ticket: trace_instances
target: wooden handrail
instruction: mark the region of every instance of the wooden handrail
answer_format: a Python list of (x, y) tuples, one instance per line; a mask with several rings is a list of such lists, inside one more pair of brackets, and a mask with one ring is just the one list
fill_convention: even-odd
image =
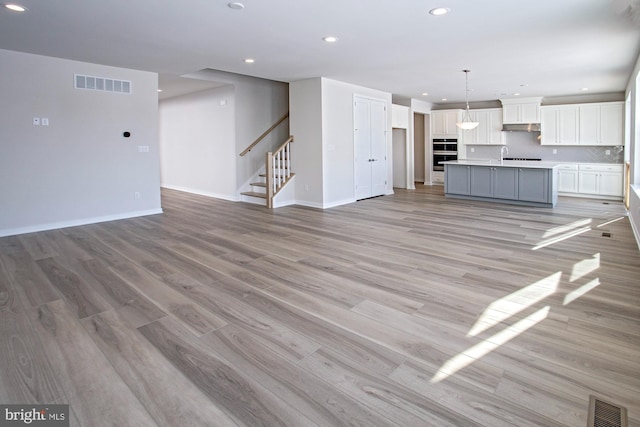
[(288, 143), (293, 142), (294, 142), (294, 136), (290, 136), (284, 143), (273, 152), (274, 154), (284, 149), (284, 148)]
[(289, 112), (288, 112), (283, 116), (274, 124), (262, 134), (251, 144), (243, 151), (240, 153), (240, 157), (245, 155), (249, 152), (263, 139), (271, 132), (280, 124), (289, 117)]

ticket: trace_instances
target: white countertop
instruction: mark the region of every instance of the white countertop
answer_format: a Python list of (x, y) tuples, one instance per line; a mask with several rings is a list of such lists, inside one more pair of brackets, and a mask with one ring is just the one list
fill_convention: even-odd
[(499, 160), (466, 159), (468, 160), (443, 161), (438, 164), (481, 166), (504, 167), (531, 168), (553, 169), (563, 162), (535, 161), (522, 161), (506, 160), (501, 162)]

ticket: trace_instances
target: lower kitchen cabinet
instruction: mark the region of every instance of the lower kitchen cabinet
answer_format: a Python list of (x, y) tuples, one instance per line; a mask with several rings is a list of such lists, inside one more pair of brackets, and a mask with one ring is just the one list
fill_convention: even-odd
[(623, 193), (623, 165), (607, 165), (581, 164), (578, 166), (579, 174), (579, 185), (578, 192), (584, 194), (622, 197)]
[(550, 174), (548, 169), (537, 169), (524, 168), (519, 169), (518, 178), (518, 200), (544, 203), (548, 203), (550, 191), (549, 184), (550, 175), (554, 175)]
[(579, 180), (578, 165), (576, 164), (561, 164), (557, 166), (558, 173), (558, 192), (577, 193), (578, 191), (578, 184)]
[(592, 197), (603, 196), (606, 198), (618, 198), (623, 196), (624, 165), (620, 164), (568, 163), (558, 165), (557, 170), (558, 190), (563, 195), (581, 197)]
[(472, 166), (470, 172), (470, 194), (474, 196), (516, 200), (518, 197), (518, 168)]
[(557, 179), (553, 168), (523, 168), (503, 166), (490, 166), (445, 164), (445, 195), (451, 197), (491, 201), (499, 201), (538, 206), (554, 206), (557, 202)]
[(470, 166), (446, 165), (445, 170), (445, 193), (464, 195), (470, 195)]

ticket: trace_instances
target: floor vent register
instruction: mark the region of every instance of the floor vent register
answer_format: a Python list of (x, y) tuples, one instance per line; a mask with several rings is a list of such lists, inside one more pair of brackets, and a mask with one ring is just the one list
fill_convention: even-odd
[(627, 427), (628, 425), (626, 408), (599, 399), (594, 396), (590, 396), (589, 407), (589, 417), (587, 427)]

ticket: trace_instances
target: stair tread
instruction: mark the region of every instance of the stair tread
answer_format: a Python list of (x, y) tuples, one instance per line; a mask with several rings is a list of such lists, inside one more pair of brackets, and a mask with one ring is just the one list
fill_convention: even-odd
[(240, 194), (253, 197), (265, 198), (265, 200), (267, 196), (266, 193), (262, 193), (250, 191), (246, 192), (243, 192)]
[(266, 187), (266, 183), (262, 182), (253, 182), (255, 183), (250, 183), (251, 186), (253, 186)]

